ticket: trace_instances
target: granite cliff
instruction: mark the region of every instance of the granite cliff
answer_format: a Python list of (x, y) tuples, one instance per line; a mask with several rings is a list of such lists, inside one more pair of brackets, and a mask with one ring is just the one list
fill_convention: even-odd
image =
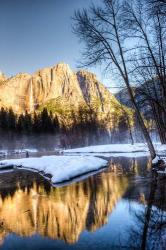
[[(117, 123), (123, 115), (124, 111), (121, 105), (105, 86), (98, 81), (95, 75), (85, 70), (81, 70), (77, 72), (73, 72), (67, 64), (60, 63), (55, 66), (41, 69), (31, 75), (26, 73), (20, 73), (10, 78), (6, 78), (1, 73), (0, 82), (0, 107), (10, 108), (11, 106), (15, 113), (20, 114), (26, 112), (32, 113), (35, 111), (40, 111), (45, 107), (54, 114), (56, 114), (60, 122), (66, 125), (72, 124), (73, 120), (80, 117), (80, 111), (95, 115), (100, 122), (109, 128), (113, 127), (113, 123)], [(131, 112), (126, 109), (129, 113)]]

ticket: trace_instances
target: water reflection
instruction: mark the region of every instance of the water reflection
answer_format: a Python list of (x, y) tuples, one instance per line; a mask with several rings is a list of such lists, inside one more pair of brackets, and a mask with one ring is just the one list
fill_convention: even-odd
[(166, 249), (166, 190), (165, 179), (160, 179), (156, 180), (151, 180), (144, 193), (142, 193), (143, 197), (140, 201), (143, 206), (140, 206), (138, 210), (132, 207), (130, 212), (131, 216), (131, 220), (134, 222), (134, 226), (128, 227), (128, 231), (129, 239), (126, 246), (130, 249), (142, 249), (140, 250), (151, 249), (162, 250)]
[(137, 158), (133, 157), (134, 158), (119, 157), (114, 158), (110, 159), (109, 164), (110, 171), (116, 174), (117, 175), (130, 176), (128, 175), (141, 176), (147, 176), (151, 169), (151, 162), (150, 158), (144, 157)]
[(18, 187), (12, 195), (10, 193), (0, 197), (0, 229), (1, 239), (10, 232), (15, 233), (21, 236), (29, 236), (37, 233), (38, 234), (54, 239), (58, 239), (66, 241), (68, 243), (73, 243), (77, 241), (81, 232), (85, 230), (93, 231), (101, 227), (107, 222), (109, 213), (111, 213), (117, 202), (123, 195), (128, 186), (128, 180), (124, 177), (117, 178), (117, 177), (108, 172), (103, 172), (99, 176), (91, 177), (87, 180), (69, 186), (56, 188), (51, 188), (48, 190), (42, 185), (37, 186), (35, 182), (31, 188), (21, 188), (18, 183)]
[(165, 179), (153, 180), (150, 176), (148, 159), (144, 158), (112, 158), (108, 169), (83, 181), (66, 186), (53, 188), (47, 182), (32, 174), (21, 174), (18, 169), (14, 177), (14, 173), (11, 173), (11, 177), (8, 181), (4, 175), (0, 177), (0, 242), (2, 245), (2, 249), (8, 250), (10, 243), (14, 249), (24, 249), (24, 244), (35, 242), (33, 246), (30, 244), (28, 250), (47, 249), (89, 249), (93, 250), (106, 249), (116, 250), (123, 249), (138, 249), (142, 250), (149, 249), (165, 249), (166, 241), (166, 190)]

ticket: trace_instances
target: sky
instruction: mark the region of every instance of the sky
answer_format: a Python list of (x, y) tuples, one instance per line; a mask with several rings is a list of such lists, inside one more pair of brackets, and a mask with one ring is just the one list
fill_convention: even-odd
[[(68, 63), (73, 70), (77, 70), (78, 62), (81, 58), (81, 51), (83, 48), (83, 44), (80, 44), (78, 37), (72, 32), (72, 17), (75, 10), (88, 7), (91, 4), (92, 0), (0, 0), (0, 70), (8, 76), (14, 75), (20, 72), (32, 73), (41, 68), (55, 65), (60, 62)], [(107, 80), (102, 72), (101, 67), (88, 69), (97, 75), (98, 79), (110, 87), (112, 86), (107, 75)], [(100, 0), (95, 0), (95, 3), (102, 1)]]

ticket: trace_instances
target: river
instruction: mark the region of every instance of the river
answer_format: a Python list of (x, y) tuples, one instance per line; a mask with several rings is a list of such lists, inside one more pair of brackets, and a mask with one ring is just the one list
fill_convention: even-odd
[(49, 183), (36, 173), (23, 170), (13, 170), (15, 171), (0, 174), (0, 249), (7, 250), (46, 250), (59, 249), (66, 250), (79, 249), (83, 250), (116, 249), (165, 249), (166, 239), (166, 199), (165, 180), (161, 179), (156, 181), (151, 178), (150, 171), (150, 161), (146, 158), (135, 158), (113, 157), (109, 159), (109, 167), (103, 171), (78, 182), (74, 182), (67, 185), (56, 187), (51, 187)]

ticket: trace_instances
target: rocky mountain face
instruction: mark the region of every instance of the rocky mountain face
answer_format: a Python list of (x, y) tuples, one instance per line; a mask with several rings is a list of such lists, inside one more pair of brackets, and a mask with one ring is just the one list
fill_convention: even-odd
[[(6, 192), (4, 197), (0, 196), (0, 210), (1, 222), (3, 226), (0, 232), (0, 243), (9, 233), (14, 233), (20, 236), (31, 236), (35, 234), (38, 234), (44, 237), (50, 237), (48, 238), (63, 240), (70, 244), (77, 242), (81, 234), (84, 230), (95, 231), (107, 223), (109, 214), (111, 213), (118, 201), (124, 194), (128, 187), (128, 181), (126, 177), (120, 178), (110, 173), (106, 173), (102, 172), (100, 181), (91, 177), (84, 182), (80, 182), (72, 184), (67, 187), (51, 188), (50, 190), (46, 189), (41, 185), (34, 185), (31, 187), (21, 189), (21, 185), (17, 182), (15, 192), (9, 188)], [(29, 178), (31, 184), (32, 178), (32, 174)], [(25, 175), (24, 180), (27, 179), (27, 175)], [(14, 183), (13, 178), (12, 181)]]
[[(151, 96), (155, 99), (155, 94), (153, 89), (150, 85), (150, 81), (148, 84), (146, 83), (140, 87), (133, 87), (132, 89), (134, 96), (139, 108), (146, 119), (154, 119), (152, 110), (147, 97), (150, 95)], [(133, 108), (133, 106), (129, 96), (126, 88), (125, 88), (115, 94), (116, 99), (122, 104), (126, 106), (126, 107)], [(159, 95), (160, 95), (159, 92), (156, 87), (157, 93)]]
[(0, 77), (0, 107), (10, 108), (11, 106), (15, 113), (20, 114), (26, 112), (32, 113), (39, 110), (40, 111), (45, 107), (54, 114), (56, 114), (59, 120), (63, 123), (69, 124), (73, 122), (73, 113), (75, 118), (79, 117), (80, 112), (88, 111), (88, 112), (96, 115), (97, 119), (109, 127), (112, 127), (112, 123), (123, 115), (123, 111), (120, 104), (116, 99), (97, 79), (95, 75), (87, 71), (83, 70), (74, 73), (67, 64), (61, 63), (52, 67), (41, 69), (31, 75), (26, 73), (20, 73), (15, 76), (6, 79), (2, 74)]
[(6, 80), (6, 76), (0, 71), (0, 83)]

